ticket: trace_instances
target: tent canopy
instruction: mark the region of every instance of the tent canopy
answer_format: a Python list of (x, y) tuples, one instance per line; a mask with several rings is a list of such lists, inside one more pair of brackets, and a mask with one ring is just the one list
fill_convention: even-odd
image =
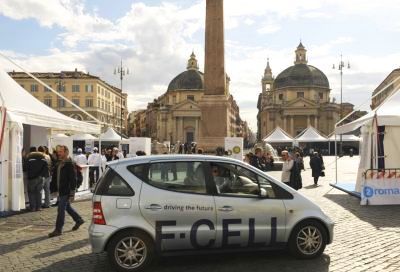
[(4, 99), (4, 105), (7, 109), (7, 115), (9, 120), (20, 123), (29, 125), (75, 131), (90, 133), (100, 133), (100, 126), (98, 125), (80, 121), (68, 117), (52, 109), (41, 102), (31, 95), (15, 81), (4, 71), (0, 69), (0, 91)]
[(299, 134), (295, 139), (295, 141), (300, 142), (328, 142), (328, 140), (326, 137), (322, 136), (322, 134), (317, 131), (314, 127), (310, 126), (309, 127)]
[[(356, 141), (360, 141), (360, 137), (358, 137), (354, 135), (342, 135), (342, 141), (347, 142)], [(333, 134), (329, 137), (329, 141), (335, 141), (335, 134)], [(340, 135), (336, 135), (336, 141), (340, 141)]]
[(98, 139), (90, 134), (76, 134), (69, 137), (72, 138), (70, 139), (77, 141), (91, 140), (95, 140)]
[(109, 128), (105, 133), (101, 134), (99, 138), (102, 140), (100, 141), (117, 141), (117, 142), (121, 141), (121, 136), (115, 132), (112, 128)]
[(291, 136), (278, 126), (262, 140), (269, 143), (289, 143), (293, 142), (293, 138)]
[(367, 114), (347, 124), (337, 127), (335, 131), (338, 134), (342, 134), (354, 131), (363, 125), (371, 121), (374, 118), (375, 114), (377, 118), (377, 122), (379, 126), (400, 126), (400, 92), (397, 90), (385, 101), (378, 107), (371, 111)]

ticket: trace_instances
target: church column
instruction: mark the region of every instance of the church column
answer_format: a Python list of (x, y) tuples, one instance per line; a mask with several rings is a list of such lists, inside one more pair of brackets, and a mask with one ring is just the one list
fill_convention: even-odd
[(288, 132), (287, 127), (287, 116), (283, 116), (283, 129), (287, 132)]
[(315, 120), (314, 118), (314, 126), (318, 131), (318, 116), (314, 116)]
[(294, 134), (294, 115), (291, 115), (290, 118), (290, 132), (292, 136), (296, 136)]
[(195, 121), (195, 141), (198, 142), (199, 136), (199, 118), (196, 118)]
[(310, 119), (310, 115), (307, 115), (307, 126), (308, 128), (311, 124)]
[(183, 124), (184, 118), (182, 117), (179, 118), (180, 122), (179, 127), (180, 133), (179, 133), (181, 141), (182, 141), (183, 144), (185, 140), (184, 133), (184, 122)]

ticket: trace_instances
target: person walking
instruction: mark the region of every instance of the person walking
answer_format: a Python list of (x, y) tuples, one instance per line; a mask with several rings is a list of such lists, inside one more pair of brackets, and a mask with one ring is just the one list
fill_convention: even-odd
[(69, 149), (65, 146), (61, 145), (57, 147), (57, 154), (59, 159), (59, 163), (55, 166), (50, 187), (51, 192), (56, 194), (58, 198), (58, 203), (57, 216), (56, 221), (55, 230), (48, 235), (50, 238), (53, 237), (62, 235), (62, 230), (64, 225), (65, 217), (65, 210), (72, 217), (75, 222), (75, 224), (72, 229), (74, 231), (78, 230), (80, 226), (85, 222), (80, 215), (72, 208), (71, 203), (73, 202), (75, 194), (77, 181), (76, 178), (76, 171), (75, 166), (73, 162), (69, 156)]
[(26, 165), (27, 180), (28, 194), (29, 202), (31, 211), (40, 211), (42, 204), (42, 196), (41, 192), (43, 188), (43, 178), (49, 177), (49, 171), (48, 164), (42, 152), (37, 152), (36, 147), (31, 147), (30, 152), (27, 156), (25, 163)]
[(86, 155), (82, 153), (82, 149), (80, 148), (78, 148), (77, 151), (78, 154), (75, 156), (74, 161), (77, 165), (87, 165), (87, 160)]
[(290, 181), (291, 171), (293, 167), (294, 163), (293, 159), (290, 158), (287, 150), (283, 150), (285, 151), (282, 151), (281, 155), (283, 162), (282, 168), (281, 181), (287, 185), (290, 186)]
[(96, 147), (93, 148), (93, 153), (89, 155), (88, 159), (89, 171), (89, 176), (90, 188), (92, 188), (99, 178), (101, 163), (102, 165), (102, 158), (98, 151), (98, 148)]
[(38, 151), (42, 153), (47, 163), (48, 169), (47, 173), (48, 171), (47, 177), (43, 177), (43, 188), (45, 197), (44, 202), (42, 206), (42, 208), (49, 208), (50, 206), (50, 185), (51, 177), (52, 161), (50, 155), (46, 154), (49, 152), (46, 153), (46, 149), (44, 146), (40, 146), (38, 149)]
[(317, 186), (318, 184), (318, 180), (320, 176), (323, 169), (323, 164), (320, 157), (319, 158), (318, 152), (314, 152), (313, 155), (310, 160), (310, 166), (312, 170), (312, 176), (314, 179), (314, 185)]

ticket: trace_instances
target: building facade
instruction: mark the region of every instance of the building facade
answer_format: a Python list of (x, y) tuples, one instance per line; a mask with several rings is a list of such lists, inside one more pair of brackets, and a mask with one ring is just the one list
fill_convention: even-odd
[(394, 69), (380, 84), (373, 92), (372, 96), (376, 95), (372, 100), (371, 105), (371, 109), (375, 109), (377, 107), (389, 96), (395, 91), (397, 91), (400, 87), (400, 68), (396, 69)]
[[(36, 77), (45, 83), (71, 101), (85, 110), (103, 123), (103, 129), (105, 130), (109, 127), (113, 128), (118, 132), (127, 133), (126, 129), (127, 125), (127, 94), (120, 91), (120, 89), (113, 86), (100, 79), (99, 77), (84, 73), (75, 69), (75, 71), (63, 71), (59, 73), (31, 73)], [(70, 117), (75, 119), (92, 123), (96, 123), (93, 119), (42, 85), (25, 73), (12, 71), (8, 74), (32, 95), (48, 106)]]
[(279, 126), (292, 136), (294, 137), (309, 126), (312, 126), (324, 134), (329, 135), (334, 129), (335, 123), (343, 116), (353, 110), (353, 105), (349, 103), (343, 103), (341, 105), (330, 99), (330, 91), (329, 82), (325, 74), (317, 68), (308, 64), (307, 51), (301, 42), (295, 52), (295, 58), (294, 65), (289, 67), (283, 71), (274, 79), (268, 59), (264, 75), (261, 81), (262, 85), (262, 91), (259, 96), (257, 105), (258, 109), (257, 122), (258, 120), (258, 130), (257, 137), (259, 140), (263, 138)]
[[(176, 76), (169, 84), (166, 92), (162, 95), (150, 103), (145, 110), (138, 111), (134, 112), (134, 121), (133, 136), (144, 136), (149, 137), (160, 142), (167, 141), (174, 143), (178, 142), (185, 143), (197, 142), (200, 136), (202, 112), (198, 102), (202, 100), (204, 96), (204, 74), (199, 69), (197, 60), (195, 54), (192, 53), (187, 64), (187, 70)], [(229, 103), (229, 114), (227, 122), (229, 127), (229, 136), (234, 137), (241, 137), (248, 131), (247, 124), (241, 120), (239, 113), (239, 108), (236, 102), (230, 94), (228, 101)], [(226, 81), (229, 82), (228, 76)]]

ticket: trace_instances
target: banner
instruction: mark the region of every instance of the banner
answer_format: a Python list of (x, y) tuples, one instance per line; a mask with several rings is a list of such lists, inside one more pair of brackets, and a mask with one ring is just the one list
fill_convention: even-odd
[(225, 137), (225, 151), (228, 152), (228, 156), (235, 159), (243, 161), (243, 138), (239, 137)]
[(367, 171), (363, 178), (363, 183), (361, 193), (361, 205), (396, 205), (400, 204), (400, 172), (392, 170), (388, 170), (384, 171)]

